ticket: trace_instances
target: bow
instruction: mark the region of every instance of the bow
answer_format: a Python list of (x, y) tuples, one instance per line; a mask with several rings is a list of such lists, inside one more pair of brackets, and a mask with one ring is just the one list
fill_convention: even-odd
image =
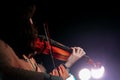
[(59, 75), (60, 77), (60, 74), (58, 68), (56, 68), (55, 60), (54, 60), (53, 56), (53, 52), (51, 42), (50, 38), (51, 39), (49, 34), (48, 25), (49, 24), (45, 23), (42, 25), (44, 26), (45, 34), (47, 40), (49, 45), (48, 45), (50, 53), (51, 59), (52, 59), (53, 67), (57, 69)]

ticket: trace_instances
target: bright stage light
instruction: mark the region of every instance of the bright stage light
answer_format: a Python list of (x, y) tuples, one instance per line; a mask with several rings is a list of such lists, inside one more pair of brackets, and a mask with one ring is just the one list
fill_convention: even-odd
[(81, 80), (89, 80), (91, 78), (91, 74), (89, 69), (85, 68), (81, 70), (78, 75), (80, 79)]
[(96, 79), (98, 79), (102, 77), (103, 77), (104, 71), (105, 73), (105, 69), (102, 65), (101, 68), (97, 69), (91, 69), (91, 76)]
[(79, 80), (89, 80), (90, 78), (97, 79), (95, 80), (102, 78), (104, 74), (105, 70), (104, 66), (102, 66), (98, 68), (93, 68), (90, 70), (86, 68), (80, 70), (79, 75), (78, 73), (78, 77), (81, 79)]

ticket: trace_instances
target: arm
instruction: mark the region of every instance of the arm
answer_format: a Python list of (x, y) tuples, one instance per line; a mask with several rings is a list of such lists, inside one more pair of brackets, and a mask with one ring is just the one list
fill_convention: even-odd
[(1, 58), (0, 63), (0, 72), (2, 75), (3, 80), (5, 79), (6, 80), (10, 79), (13, 80), (60, 80), (61, 78), (57, 76), (52, 76), (46, 73), (38, 72), (30, 71), (18, 68), (17, 69), (18, 65), (15, 61), (17, 60), (17, 56), (13, 55), (14, 51), (6, 44), (1, 40), (0, 41), (0, 60)]
[(5, 80), (3, 79), (8, 80), (8, 79), (11, 80), (62, 80), (62, 78), (57, 76), (53, 76), (46, 73), (41, 72), (37, 72), (25, 70), (21, 69), (8, 66), (0, 66), (0, 70), (2, 74), (2, 79)]
[[(39, 80), (44, 80), (45, 74), (44, 73), (40, 73), (31, 71), (25, 70), (19, 68), (15, 68), (10, 66), (0, 66), (0, 72), (1, 70), (3, 77), (2, 75), (3, 79), (7, 80), (5, 79), (8, 78), (6, 79), (17, 80), (34, 80), (32, 79)], [(49, 79), (49, 76), (48, 77)]]

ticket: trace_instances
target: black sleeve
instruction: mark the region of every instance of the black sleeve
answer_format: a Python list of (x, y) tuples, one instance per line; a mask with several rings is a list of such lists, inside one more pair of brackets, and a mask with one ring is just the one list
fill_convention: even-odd
[(62, 78), (58, 76), (53, 76), (46, 73), (41, 72), (37, 72), (25, 70), (11, 67), (1, 67), (0, 65), (0, 70), (2, 78), (2, 80), (62, 80)]

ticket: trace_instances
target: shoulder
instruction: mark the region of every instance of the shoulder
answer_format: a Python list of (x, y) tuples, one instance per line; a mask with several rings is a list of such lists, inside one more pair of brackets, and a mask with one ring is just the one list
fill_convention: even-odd
[(0, 59), (0, 65), (13, 65), (13, 64), (18, 58), (15, 53), (13, 49), (7, 44), (2, 40), (0, 40), (0, 57), (1, 61)]
[(2, 50), (8, 48), (8, 45), (2, 40), (0, 40), (0, 51), (4, 51)]
[(2, 40), (0, 40), (0, 54), (3, 54), (7, 56), (7, 55), (11, 56), (15, 56), (16, 55), (14, 49), (13, 51), (12, 47), (10, 47), (7, 43)]
[(4, 58), (8, 57), (10, 52), (12, 52), (11, 47), (2, 40), (0, 40), (0, 57), (4, 57)]
[(0, 52), (3, 51), (11, 50), (12, 52), (12, 49), (7, 43), (0, 39)]

